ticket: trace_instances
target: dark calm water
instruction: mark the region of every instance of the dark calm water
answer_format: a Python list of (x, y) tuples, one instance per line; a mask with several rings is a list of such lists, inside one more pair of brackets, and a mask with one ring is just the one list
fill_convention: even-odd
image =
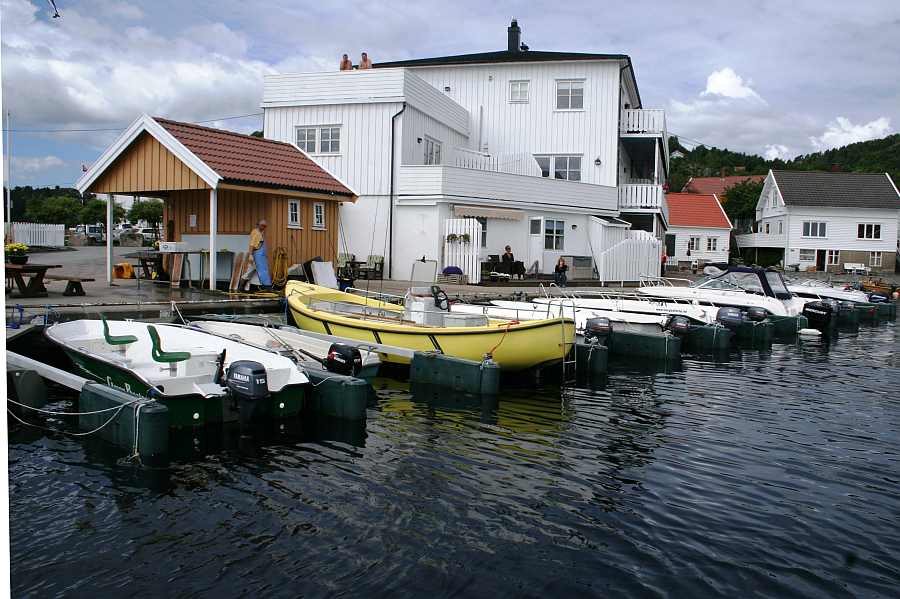
[(671, 373), (636, 371), (617, 365), (602, 388), (578, 390), (561, 399), (553, 386), (508, 392), (493, 406), (382, 381), (364, 426), (319, 421), (290, 427), (262, 446), (239, 440), (232, 430), (178, 438), (182, 459), (166, 470), (147, 471), (116, 463), (122, 454), (98, 442), (30, 431), (13, 432), (10, 442), (10, 505), (13, 596), (380, 596), (572, 597), (579, 596), (898, 596), (900, 579), (900, 327), (886, 323), (828, 343), (815, 341), (733, 353), (729, 360), (687, 359)]

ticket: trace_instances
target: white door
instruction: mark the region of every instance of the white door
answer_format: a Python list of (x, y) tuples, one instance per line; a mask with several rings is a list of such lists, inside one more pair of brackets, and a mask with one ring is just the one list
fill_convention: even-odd
[(543, 272), (543, 255), (544, 251), (543, 226), (543, 219), (539, 217), (529, 219), (528, 259), (525, 266), (527, 272), (531, 272), (532, 267), (537, 261), (537, 273)]

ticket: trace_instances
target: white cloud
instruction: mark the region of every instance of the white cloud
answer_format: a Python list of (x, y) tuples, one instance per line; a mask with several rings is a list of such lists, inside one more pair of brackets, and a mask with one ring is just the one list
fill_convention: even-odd
[(789, 159), (789, 149), (785, 145), (779, 144), (767, 144), (763, 155), (768, 160), (774, 160), (778, 158), (785, 159)]
[(40, 157), (21, 157), (13, 156), (12, 161), (12, 165), (13, 176), (24, 175), (33, 175), (51, 169), (60, 167), (66, 164), (60, 157), (50, 155)]
[(728, 98), (743, 99), (751, 98), (763, 101), (757, 92), (752, 89), (750, 80), (745, 81), (731, 67), (726, 67), (713, 72), (708, 76), (706, 88), (701, 94), (701, 96), (720, 96)]
[(824, 132), (819, 136), (813, 136), (809, 138), (810, 142), (815, 149), (820, 151), (840, 147), (857, 142), (881, 138), (891, 133), (890, 119), (884, 116), (863, 124), (855, 125), (847, 118), (840, 116), (828, 124)]

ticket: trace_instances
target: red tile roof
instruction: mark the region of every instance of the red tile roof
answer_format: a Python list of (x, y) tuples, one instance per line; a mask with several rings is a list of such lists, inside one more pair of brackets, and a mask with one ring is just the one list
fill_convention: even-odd
[(767, 175), (736, 175), (738, 176), (714, 177), (692, 177), (683, 188), (682, 192), (701, 194), (715, 194), (721, 197), (728, 188), (744, 181), (749, 180), (756, 182), (760, 182), (764, 180)]
[(159, 124), (228, 183), (256, 185), (354, 197), (353, 192), (294, 146), (290, 144), (182, 122), (155, 117), (155, 121)]
[(669, 226), (722, 228), (730, 229), (731, 225), (716, 196), (711, 194), (673, 193), (667, 193), (666, 198), (669, 208)]

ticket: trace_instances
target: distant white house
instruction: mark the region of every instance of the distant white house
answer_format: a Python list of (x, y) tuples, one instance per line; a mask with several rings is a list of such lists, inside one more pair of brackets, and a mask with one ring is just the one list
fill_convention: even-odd
[[(506, 50), (375, 64), (375, 69), (272, 75), (264, 78), (264, 137), (295, 144), (326, 169), (347, 181), (359, 194), (359, 202), (342, 206), (341, 250), (365, 259), (368, 254), (385, 255), (385, 273), (395, 280), (409, 278), (413, 259), (436, 260), (440, 267), (451, 265), (458, 248), (447, 248), (448, 233), (462, 232), (472, 239), (473, 263), (501, 254), (507, 244), (513, 249), (516, 259), (540, 273), (551, 273), (560, 255), (591, 265), (610, 281), (656, 272), (669, 216), (662, 184), (666, 182), (669, 156), (664, 111), (643, 108), (630, 58), (626, 55), (531, 51), (521, 43), (519, 24), (510, 23)], [(632, 272), (617, 268), (613, 279), (613, 264), (627, 264)]]
[(690, 267), (695, 264), (700, 267), (707, 263), (720, 262), (728, 262), (732, 224), (715, 194), (669, 193), (666, 197), (669, 208), (669, 228), (666, 235), (666, 252), (669, 257), (669, 266), (676, 264), (681, 267)]
[(757, 205), (755, 233), (737, 236), (738, 248), (772, 248), (781, 252), (785, 266), (797, 265), (801, 270), (842, 271), (849, 264), (861, 264), (876, 272), (893, 272), (898, 240), (898, 219), (900, 215), (900, 195), (887, 173), (769, 171)]

